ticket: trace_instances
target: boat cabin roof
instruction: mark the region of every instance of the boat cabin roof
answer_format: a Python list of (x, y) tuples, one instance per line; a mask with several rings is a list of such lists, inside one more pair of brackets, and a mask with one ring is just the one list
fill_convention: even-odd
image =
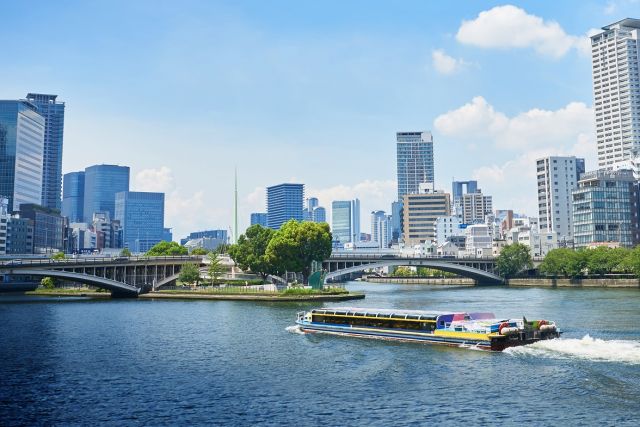
[(449, 322), (459, 320), (475, 319), (473, 320), (494, 318), (493, 313), (478, 313), (456, 312), (434, 311), (413, 310), (368, 308), (358, 307), (328, 307), (326, 308), (312, 309), (310, 313), (321, 315), (331, 315), (361, 317), (370, 317), (399, 319), (428, 320), (445, 319)]

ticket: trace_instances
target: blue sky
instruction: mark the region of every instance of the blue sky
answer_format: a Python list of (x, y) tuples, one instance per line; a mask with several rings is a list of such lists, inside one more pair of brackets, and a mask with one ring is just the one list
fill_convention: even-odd
[(450, 191), (450, 179), (478, 179), (481, 189), (494, 196), (494, 207), (535, 214), (535, 157), (551, 153), (578, 154), (587, 157), (587, 169), (595, 167), (590, 60), (584, 49), (587, 32), (626, 17), (638, 17), (639, 1), (487, 2), (360, 1), (342, 2), (224, 2), (186, 1), (7, 2), (3, 7), (0, 29), (0, 99), (20, 98), (30, 91), (58, 94), (67, 105), (63, 170), (67, 173), (98, 162), (131, 165), (133, 189), (167, 192), (167, 226), (175, 227), (176, 237), (201, 228), (228, 228), (232, 223), (233, 167), (239, 167), (240, 225), (246, 227), (250, 211), (264, 210), (264, 187), (286, 181), (305, 182), (308, 196), (318, 196), (327, 207), (332, 199), (360, 197), (364, 227), (368, 226), (368, 211), (389, 208), (395, 191), (395, 131), (430, 130), (435, 134), (436, 186)]

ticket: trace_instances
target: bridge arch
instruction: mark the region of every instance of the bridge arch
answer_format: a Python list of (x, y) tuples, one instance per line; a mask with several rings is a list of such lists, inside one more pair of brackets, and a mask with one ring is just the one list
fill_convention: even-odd
[(410, 260), (388, 260), (365, 263), (329, 272), (325, 275), (324, 282), (326, 284), (330, 280), (349, 274), (363, 271), (369, 269), (397, 266), (418, 266), (431, 268), (460, 275), (481, 282), (492, 284), (500, 284), (504, 283), (504, 279), (494, 273), (465, 265), (451, 262), (441, 261), (426, 259), (422, 260), (416, 259)]
[(97, 276), (60, 270), (34, 269), (20, 269), (18, 274), (22, 275), (42, 277), (49, 277), (67, 280), (71, 280), (109, 290), (113, 295), (132, 296), (137, 296), (144, 290), (138, 287), (114, 280)]

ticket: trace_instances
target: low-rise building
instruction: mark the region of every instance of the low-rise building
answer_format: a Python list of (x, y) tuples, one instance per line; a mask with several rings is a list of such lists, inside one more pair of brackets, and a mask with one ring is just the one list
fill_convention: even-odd
[(492, 252), (493, 239), (489, 233), (489, 227), (485, 224), (474, 224), (466, 228), (466, 239), (465, 243), (466, 247), (466, 254), (470, 256), (490, 256)]
[(450, 194), (439, 190), (431, 190), (427, 189), (426, 192), (415, 194), (405, 194), (403, 200), (403, 239), (405, 246), (410, 247), (427, 242), (433, 242), (435, 239), (435, 226), (437, 218), (451, 215)]

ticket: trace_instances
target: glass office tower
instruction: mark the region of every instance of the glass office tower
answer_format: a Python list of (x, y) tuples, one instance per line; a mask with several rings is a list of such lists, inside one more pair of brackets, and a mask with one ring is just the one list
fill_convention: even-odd
[(142, 253), (147, 251), (153, 246), (163, 240), (164, 232), (164, 203), (165, 197), (164, 193), (146, 192), (136, 192), (124, 191), (118, 192), (115, 196), (115, 219), (120, 221), (123, 239), (123, 246), (135, 253)]
[(267, 223), (269, 228), (278, 229), (286, 222), (291, 219), (302, 221), (303, 217), (304, 184), (297, 184), (285, 183), (275, 186), (267, 187)]
[(63, 180), (63, 188), (62, 215), (68, 217), (70, 223), (76, 223), (83, 222), (84, 195), (85, 189), (85, 174), (84, 170), (79, 172), (73, 172), (65, 174)]
[(27, 101), (0, 100), (0, 195), (9, 198), (9, 210), (18, 211), (21, 204), (32, 203), (40, 205), (42, 196), (43, 154), (45, 127), (45, 120), (37, 111), (37, 107)]
[(433, 138), (431, 132), (397, 132), (397, 171), (398, 193), (398, 201), (402, 201), (405, 194), (415, 194), (419, 192), (419, 185), (428, 182), (434, 182), (434, 169)]
[(84, 222), (91, 223), (93, 219), (93, 214), (97, 212), (108, 212), (110, 218), (115, 218), (115, 197), (116, 193), (130, 190), (129, 189), (130, 168), (126, 166), (110, 165), (95, 165), (85, 169), (85, 184), (83, 214)]
[(65, 104), (56, 101), (57, 95), (30, 93), (27, 96), (27, 100), (37, 107), (39, 114), (44, 118), (45, 124), (42, 181), (42, 198), (41, 205), (49, 208), (61, 210), (62, 159)]

